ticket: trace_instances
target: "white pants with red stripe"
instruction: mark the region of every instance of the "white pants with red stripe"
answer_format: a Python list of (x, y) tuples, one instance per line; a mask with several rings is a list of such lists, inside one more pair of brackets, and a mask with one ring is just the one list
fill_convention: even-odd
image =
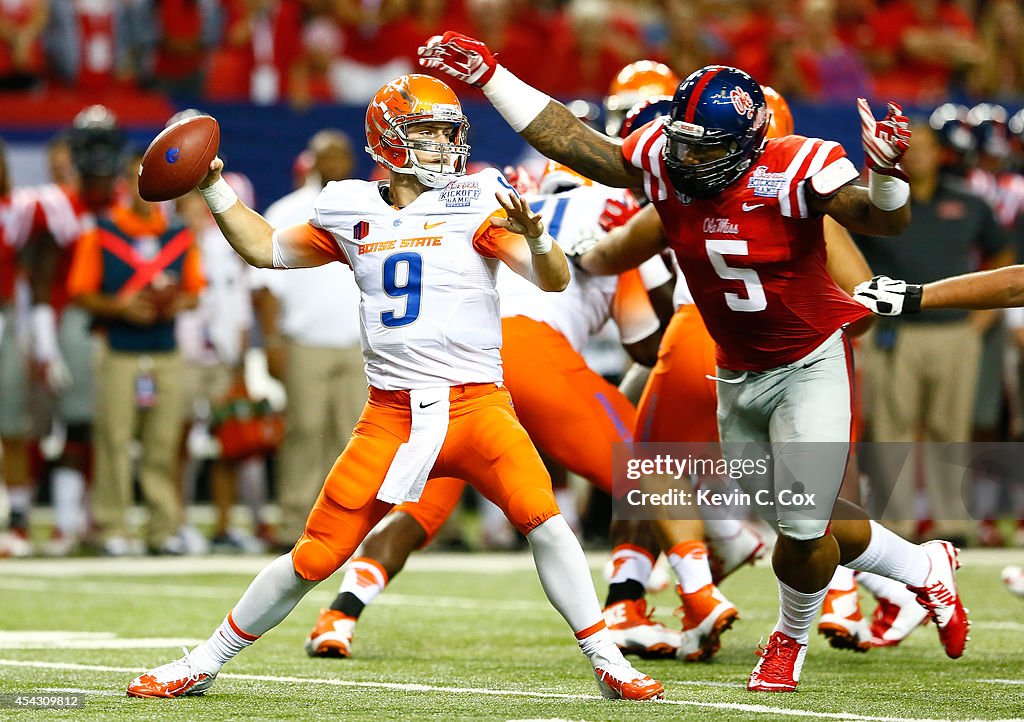
[(841, 484), (850, 448), (852, 383), (852, 352), (842, 330), (837, 330), (826, 342), (796, 362), (762, 372), (742, 372), (717, 369), (718, 425), (724, 454), (737, 474), (743, 472), (739, 482), (755, 510), (784, 536), (799, 540), (817, 539), (825, 534)]

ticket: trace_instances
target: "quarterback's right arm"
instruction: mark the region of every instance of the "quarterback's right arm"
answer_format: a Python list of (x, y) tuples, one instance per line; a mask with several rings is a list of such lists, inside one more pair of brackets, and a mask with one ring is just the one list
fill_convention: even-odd
[(242, 259), (256, 268), (299, 268), (319, 266), (335, 260), (346, 262), (329, 232), (307, 223), (277, 230), (258, 213), (244, 205), (220, 175), (225, 164), (218, 157), (211, 162), (209, 174), (198, 187), (224, 236)]
[(431, 38), (419, 51), (419, 62), (423, 67), (438, 70), (480, 88), (513, 129), (544, 156), (566, 165), (590, 179), (611, 187), (638, 187), (642, 179), (641, 171), (629, 165), (623, 157), (621, 141), (594, 131), (579, 120), (562, 104), (523, 82), (498, 63), (483, 42), (450, 30), (440, 37)]

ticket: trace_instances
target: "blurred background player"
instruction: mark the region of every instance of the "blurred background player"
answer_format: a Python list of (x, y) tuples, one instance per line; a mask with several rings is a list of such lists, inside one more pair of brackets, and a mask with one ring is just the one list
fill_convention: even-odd
[(241, 204), (219, 176), (223, 165), (217, 158), (200, 188), (230, 243), (254, 267), (309, 267), (338, 260), (351, 266), (360, 288), (360, 321), (371, 393), (359, 425), (330, 473), (294, 549), (266, 566), (211, 638), (184, 657), (138, 677), (128, 687), (129, 696), (175, 697), (206, 692), (224, 664), (284, 619), (304, 595), (343, 564), (366, 535), (396, 503), (417, 500), (430, 475), (468, 478), (505, 512), (529, 541), (545, 593), (569, 624), (592, 667), (604, 698), (649, 699), (665, 695), (661, 684), (631, 667), (608, 635), (579, 542), (557, 509), (546, 469), (515, 416), (507, 390), (500, 388), (500, 324), (494, 276), (502, 262), (546, 291), (563, 291), (569, 280), (568, 262), (540, 221), (497, 171), (487, 170), (463, 180), (470, 148), (465, 144), (467, 124), (457, 97), (447, 85), (429, 76), (403, 76), (381, 88), (366, 111), (367, 152), (390, 172), (387, 182), (348, 181), (329, 184), (319, 196), (310, 221), (278, 230)]
[[(358, 319), (359, 291), (351, 274), (336, 263), (312, 268), (297, 269), (290, 273), (259, 269), (250, 270), (255, 311), (265, 345), (269, 374), (284, 384), (287, 400), (285, 415), (285, 437), (279, 453), (277, 496), (281, 517), (275, 540), (282, 549), (289, 548), (300, 535), (324, 479), (337, 457), (337, 449), (346, 441), (354, 428), (367, 397)], [(310, 138), (306, 151), (312, 163), (299, 188), (269, 206), (264, 217), (277, 228), (304, 222), (310, 218), (317, 198), (326, 184), (351, 178), (354, 160), (349, 138), (338, 130), (324, 129)]]
[(137, 439), (141, 448), (138, 463), (140, 486), (150, 512), (144, 544), (152, 554), (179, 554), (184, 551), (177, 533), (181, 523), (178, 461), (184, 394), (183, 365), (175, 334), (176, 318), (182, 311), (196, 307), (204, 282), (194, 234), (178, 222), (169, 222), (156, 204), (144, 201), (138, 193), (139, 154), (132, 154), (122, 163), (125, 197), (96, 216), (96, 227), (81, 236), (76, 247), (67, 285), (72, 299), (93, 315), (103, 343), (99, 364), (93, 497), (93, 513), (105, 554), (117, 556), (131, 552), (126, 516), (133, 499), (132, 446)]

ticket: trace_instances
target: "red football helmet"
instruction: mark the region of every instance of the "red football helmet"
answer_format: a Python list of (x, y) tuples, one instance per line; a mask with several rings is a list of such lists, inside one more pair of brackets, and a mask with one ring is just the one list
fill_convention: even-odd
[[(447, 84), (431, 76), (414, 74), (402, 76), (388, 83), (375, 94), (367, 109), (365, 124), (367, 143), (366, 150), (376, 162), (393, 172), (414, 175), (425, 185), (432, 188), (443, 187), (466, 172), (470, 147), (465, 141), (469, 125), (456, 95)], [(409, 139), (407, 132), (409, 125), (426, 122), (441, 122), (453, 125), (449, 143)], [(438, 162), (421, 163), (417, 157), (417, 151), (439, 155)]]
[(606, 132), (613, 137), (618, 135), (621, 124), (627, 112), (638, 103), (654, 96), (673, 96), (680, 82), (679, 77), (666, 65), (648, 60), (641, 60), (629, 64), (622, 68), (610, 85), (608, 96), (604, 100), (606, 115)]
[(779, 93), (769, 86), (762, 86), (762, 88), (770, 115), (767, 138), (778, 138), (793, 134), (793, 117), (787, 102)]

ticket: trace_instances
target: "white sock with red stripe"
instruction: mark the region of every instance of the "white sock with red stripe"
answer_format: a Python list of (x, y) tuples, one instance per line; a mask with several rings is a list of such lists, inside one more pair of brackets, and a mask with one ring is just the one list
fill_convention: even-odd
[(916, 595), (908, 589), (904, 583), (875, 574), (862, 571), (858, 576), (858, 582), (876, 598), (884, 599), (902, 606), (916, 601)]
[(189, 656), (199, 669), (212, 675), (217, 674), (223, 665), (229, 661), (246, 647), (251, 646), (258, 637), (246, 633), (237, 626), (232, 617), (233, 613), (229, 613), (211, 637), (192, 651)]
[(375, 560), (365, 557), (358, 557), (349, 562), (338, 593), (350, 593), (357, 597), (364, 605), (368, 605), (386, 586), (389, 580), (386, 570)]
[(708, 554), (706, 545), (701, 541), (691, 540), (678, 543), (668, 552), (668, 561), (675, 573), (684, 594), (690, 594), (712, 583), (712, 576), (708, 561)]
[(849, 591), (856, 588), (856, 583), (854, 577), (855, 571), (849, 568), (841, 565), (838, 566), (834, 575), (828, 586), (828, 590), (841, 591)]
[(930, 570), (930, 560), (922, 547), (911, 543), (875, 522), (871, 520), (871, 538), (867, 548), (860, 556), (847, 564), (850, 568), (865, 572), (871, 572), (913, 586), (922, 586)]
[(828, 587), (812, 593), (803, 593), (796, 590), (779, 580), (780, 616), (774, 630), (781, 632), (792, 638), (801, 644), (809, 644), (809, 631), (827, 593)]
[(278, 624), (290, 613), (306, 593), (318, 584), (302, 578), (295, 572), (290, 551), (270, 562), (255, 578), (226, 619), (209, 639), (194, 650), (190, 655), (201, 669), (214, 675), (223, 665), (264, 633)]
[(609, 584), (624, 583), (630, 581), (636, 581), (645, 588), (651, 576), (655, 561), (648, 550), (641, 547), (629, 544), (620, 544), (613, 549), (611, 556), (612, 570), (609, 580)]
[(527, 535), (543, 589), (549, 600), (571, 627), (576, 635), (581, 648), (595, 666), (622, 659), (622, 655), (608, 634), (587, 562), (579, 542), (562, 516), (558, 515), (547, 520)]

